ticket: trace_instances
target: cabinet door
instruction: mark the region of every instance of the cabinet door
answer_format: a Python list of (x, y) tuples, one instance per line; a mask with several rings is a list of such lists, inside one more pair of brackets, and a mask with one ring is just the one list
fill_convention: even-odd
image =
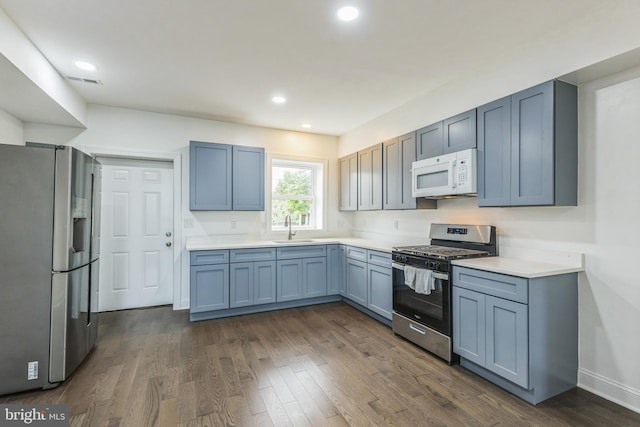
[(454, 286), (452, 294), (453, 305), (452, 309), (453, 317), (453, 351), (457, 354), (481, 366), (485, 366), (486, 355), (485, 308), (485, 295), (483, 294)]
[(357, 180), (357, 187), (358, 191), (357, 196), (357, 210), (371, 210), (371, 151), (368, 149), (357, 152), (357, 165), (358, 169)]
[(422, 128), (416, 132), (416, 159), (419, 160), (435, 157), (442, 155), (444, 152), (443, 121)]
[(374, 312), (390, 320), (392, 319), (392, 273), (392, 269), (369, 264), (367, 265), (368, 278), (368, 303), (367, 307)]
[(399, 137), (383, 142), (383, 209), (398, 209), (400, 205), (400, 195), (398, 191), (400, 187), (401, 171), (400, 148)]
[(341, 294), (342, 269), (341, 250), (341, 245), (327, 245), (327, 295)]
[(341, 275), (340, 280), (340, 295), (346, 296), (347, 278), (347, 247), (341, 244), (340, 249)]
[(416, 198), (412, 197), (412, 173), (411, 175), (412, 164), (416, 159), (416, 132), (412, 132), (398, 138), (399, 142), (400, 162), (399, 166), (400, 170), (398, 193), (400, 198), (399, 202), (398, 209), (416, 209)]
[(346, 290), (348, 298), (366, 307), (367, 305), (367, 266), (366, 262), (351, 259), (347, 259), (346, 266), (347, 289)]
[(415, 131), (397, 138), (387, 141), (383, 143), (383, 209), (416, 209), (416, 199), (412, 197), (411, 174), (412, 163), (416, 160)]
[(232, 204), (233, 210), (254, 211), (264, 211), (265, 169), (264, 148), (239, 146), (233, 145), (233, 193)]
[(339, 205), (339, 210), (344, 211), (353, 211), (357, 210), (358, 177), (358, 170), (357, 166), (358, 158), (356, 153), (339, 159), (340, 196)]
[(303, 285), (302, 298), (309, 298), (327, 295), (327, 261), (326, 257), (319, 257), (315, 258), (303, 258)]
[(190, 309), (191, 313), (195, 313), (229, 308), (229, 264), (219, 264), (215, 265), (192, 266), (190, 270)]
[(512, 120), (511, 137), (511, 205), (552, 205), (554, 201), (554, 117), (553, 112), (554, 102), (554, 82), (550, 81), (518, 93), (511, 97)]
[(444, 154), (451, 153), (472, 148), (476, 148), (476, 108), (444, 120), (443, 124), (444, 140)]
[(253, 304), (256, 305), (276, 302), (276, 261), (266, 261), (264, 262), (255, 262), (253, 266), (253, 271), (254, 275), (253, 280)]
[(254, 298), (254, 272), (253, 263), (248, 262), (246, 263), (234, 263), (230, 264), (230, 291), (229, 289), (230, 305), (231, 308), (252, 305)]
[(529, 387), (528, 326), (528, 305), (486, 295), (486, 362), (485, 367), (491, 371), (525, 388)]
[(302, 298), (302, 290), (303, 274), (302, 259), (289, 260), (277, 261), (277, 271), (276, 275), (277, 281), (277, 302), (294, 300)]
[(371, 156), (370, 201), (370, 210), (381, 210), (383, 206), (382, 198), (383, 194), (383, 145), (380, 143), (370, 148), (371, 152)]
[(232, 145), (210, 143), (194, 141), (190, 141), (189, 202), (190, 210), (232, 210)]
[(509, 206), (511, 202), (511, 97), (506, 97), (477, 108), (477, 141), (478, 145), (477, 158), (478, 163), (477, 176), (478, 206)]

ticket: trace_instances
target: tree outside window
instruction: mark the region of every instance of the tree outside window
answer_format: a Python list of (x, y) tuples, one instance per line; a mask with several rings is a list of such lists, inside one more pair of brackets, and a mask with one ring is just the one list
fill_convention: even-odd
[(279, 160), (274, 159), (272, 165), (272, 229), (285, 229), (285, 217), (290, 214), (292, 222), (292, 227), (299, 229), (314, 228), (318, 226), (316, 219), (317, 197), (318, 165), (307, 162), (298, 162)]

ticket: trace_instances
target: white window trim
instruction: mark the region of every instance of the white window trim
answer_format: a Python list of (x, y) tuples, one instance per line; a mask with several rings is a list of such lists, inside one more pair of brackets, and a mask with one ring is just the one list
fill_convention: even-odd
[(267, 160), (265, 190), (266, 201), (265, 202), (265, 210), (266, 218), (264, 222), (266, 235), (281, 234), (286, 229), (280, 229), (272, 230), (271, 224), (272, 212), (272, 202), (273, 198), (272, 191), (272, 165), (274, 159), (283, 160), (318, 163), (322, 164), (322, 184), (323, 190), (319, 198), (321, 202), (322, 227), (313, 229), (305, 228), (292, 227), (293, 230), (297, 230), (302, 234), (311, 233), (326, 232), (328, 219), (328, 202), (327, 191), (329, 182), (328, 177), (328, 159), (302, 156), (280, 153), (267, 152), (266, 155)]

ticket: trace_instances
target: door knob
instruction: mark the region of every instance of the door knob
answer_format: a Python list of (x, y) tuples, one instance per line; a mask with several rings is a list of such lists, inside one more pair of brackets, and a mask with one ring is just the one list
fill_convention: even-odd
[(171, 237), (172, 233), (170, 232), (166, 232), (166, 237)]
[(172, 245), (172, 243), (170, 242), (166, 242), (166, 246), (169, 247), (173, 246)]

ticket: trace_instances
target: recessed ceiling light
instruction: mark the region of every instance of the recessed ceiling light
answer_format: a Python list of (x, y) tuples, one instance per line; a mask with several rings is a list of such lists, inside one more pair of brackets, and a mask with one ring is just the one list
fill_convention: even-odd
[(275, 96), (272, 98), (272, 102), (276, 104), (282, 104), (286, 103), (286, 98), (283, 96)]
[(302, 123), (301, 126), (303, 128), (307, 128), (307, 129), (312, 127), (313, 126), (309, 123)]
[(358, 9), (352, 6), (346, 6), (341, 8), (340, 8), (337, 13), (338, 18), (343, 21), (350, 21), (354, 20), (358, 17), (359, 13)]
[(96, 71), (97, 69), (97, 67), (93, 64), (83, 61), (75, 61), (75, 65), (80, 69), (87, 71)]

